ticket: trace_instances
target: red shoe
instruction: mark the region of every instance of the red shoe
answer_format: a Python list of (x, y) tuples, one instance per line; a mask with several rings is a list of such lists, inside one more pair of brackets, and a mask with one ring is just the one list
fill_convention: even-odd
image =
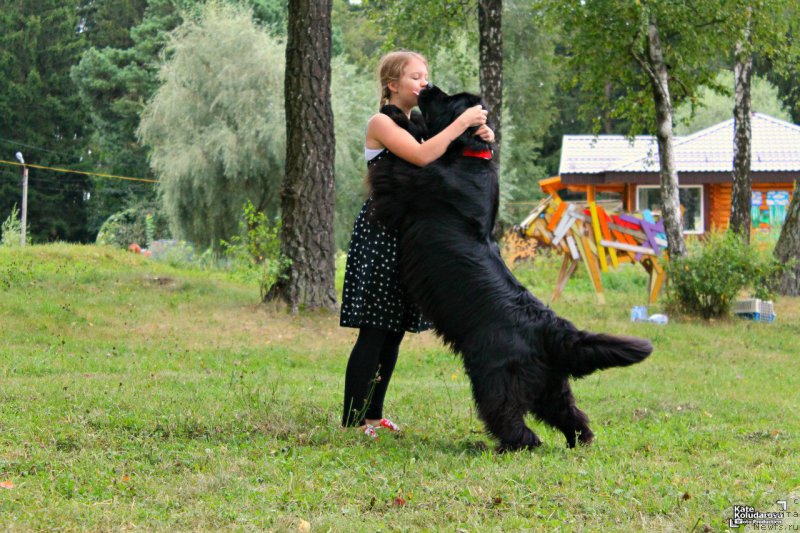
[(378, 437), (376, 430), (376, 427), (369, 424), (365, 424), (361, 429), (365, 435), (372, 439), (377, 439)]
[(379, 427), (387, 429), (391, 432), (400, 432), (400, 427), (392, 421), (386, 418), (382, 418), (379, 422)]

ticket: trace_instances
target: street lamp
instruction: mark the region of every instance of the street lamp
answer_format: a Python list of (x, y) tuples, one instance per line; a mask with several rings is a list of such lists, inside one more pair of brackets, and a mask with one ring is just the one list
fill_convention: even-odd
[(22, 197), (21, 220), (21, 236), (20, 241), (22, 246), (26, 246), (26, 229), (27, 207), (28, 177), (28, 170), (21, 152), (16, 152), (16, 157), (17, 159), (23, 167), (23, 188)]

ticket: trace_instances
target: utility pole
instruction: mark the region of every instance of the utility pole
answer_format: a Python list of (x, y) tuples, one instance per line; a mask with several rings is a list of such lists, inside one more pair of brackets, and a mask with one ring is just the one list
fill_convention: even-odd
[(28, 170), (21, 152), (17, 152), (16, 155), (17, 160), (23, 165), (23, 187), (22, 196), (21, 219), (21, 236), (20, 241), (23, 248), (26, 244), (26, 231), (27, 209), (28, 178)]

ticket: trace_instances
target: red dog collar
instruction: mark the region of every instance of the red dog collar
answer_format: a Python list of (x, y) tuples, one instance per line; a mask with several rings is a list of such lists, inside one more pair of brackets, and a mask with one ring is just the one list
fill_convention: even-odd
[(463, 156), (472, 157), (488, 160), (492, 160), (492, 151), (488, 149), (482, 150), (473, 150), (465, 148), (462, 153)]

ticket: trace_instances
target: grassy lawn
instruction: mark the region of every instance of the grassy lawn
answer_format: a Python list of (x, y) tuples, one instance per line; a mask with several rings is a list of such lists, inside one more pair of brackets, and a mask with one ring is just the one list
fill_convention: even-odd
[[(531, 419), (530, 423), (546, 443), (536, 451), (496, 455), (476, 416), (461, 364), (431, 333), (406, 336), (387, 400), (386, 412), (405, 428), (401, 436), (383, 434), (376, 442), (338, 428), (345, 365), (356, 331), (338, 327), (338, 316), (320, 313), (294, 315), (258, 304), (258, 288), (230, 280), (222, 274), (175, 268), (111, 249), (88, 246), (50, 245), (0, 251), (0, 528), (27, 530), (196, 530), (357, 531), (400, 530), (493, 531), (718, 531), (726, 529), (734, 505), (750, 505), (761, 511), (776, 510), (775, 500), (788, 500), (789, 510), (800, 514), (800, 371), (800, 299), (783, 298), (776, 302), (777, 322), (768, 325), (737, 320), (706, 322), (673, 317), (667, 326), (629, 322), (630, 307), (645, 300), (645, 273), (632, 270), (606, 277), (608, 304), (599, 309), (585, 278), (573, 280), (554, 308), (583, 328), (649, 337), (656, 352), (641, 365), (598, 373), (574, 383), (575, 397), (593, 421), (594, 445), (569, 451), (562, 436)], [(549, 299), (558, 264), (546, 259), (517, 273), (536, 295)]]

